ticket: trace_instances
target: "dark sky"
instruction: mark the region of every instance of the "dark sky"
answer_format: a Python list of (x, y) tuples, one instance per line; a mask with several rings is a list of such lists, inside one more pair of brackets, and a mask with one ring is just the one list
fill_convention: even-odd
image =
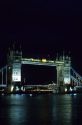
[(21, 42), (22, 49), (24, 54), (28, 56), (39, 57), (45, 57), (49, 54), (51, 57), (55, 57), (56, 53), (58, 52), (61, 54), (64, 50), (67, 55), (70, 51), (73, 62), (74, 67), (82, 74), (82, 59), (81, 61), (82, 55), (82, 44), (81, 46), (82, 40), (82, 2), (78, 0), (56, 0), (58, 1), (52, 0), (35, 0), (21, 1), (13, 0), (11, 1), (4, 1), (0, 2), (0, 61), (0, 65), (4, 64), (6, 60), (5, 56), (6, 56), (9, 47), (14, 43), (15, 43), (18, 47)]

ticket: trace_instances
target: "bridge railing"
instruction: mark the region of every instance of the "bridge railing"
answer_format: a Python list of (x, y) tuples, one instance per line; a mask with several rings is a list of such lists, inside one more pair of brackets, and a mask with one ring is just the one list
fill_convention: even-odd
[(72, 70), (71, 76), (71, 80), (75, 82), (75, 84), (76, 82), (78, 86), (82, 85), (82, 76), (78, 73), (71, 67), (71, 72)]
[(78, 73), (71, 67), (72, 72), (79, 78), (81, 79), (79, 80), (82, 80), (82, 76)]

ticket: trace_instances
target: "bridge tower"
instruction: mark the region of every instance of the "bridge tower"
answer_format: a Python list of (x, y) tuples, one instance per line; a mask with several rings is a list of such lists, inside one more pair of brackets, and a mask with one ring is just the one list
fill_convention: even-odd
[[(70, 75), (70, 69), (71, 69), (71, 60), (70, 60), (70, 57), (67, 56), (66, 58), (65, 56), (62, 56), (56, 59), (55, 63), (56, 63), (56, 70), (57, 70), (57, 87), (58, 87), (59, 92), (64, 92), (65, 91), (65, 87), (67, 87), (71, 83), (71, 75)], [(67, 88), (66, 89), (67, 89)]]
[(68, 84), (67, 85), (71, 84), (71, 61), (70, 57), (67, 56), (64, 61), (64, 84)]
[(8, 57), (8, 88), (11, 92), (12, 90), (10, 89), (14, 89), (16, 85), (19, 86), (20, 86), (21, 82), (21, 63), (22, 55), (22, 51), (17, 51), (19, 50), (15, 51), (17, 50), (10, 50)]

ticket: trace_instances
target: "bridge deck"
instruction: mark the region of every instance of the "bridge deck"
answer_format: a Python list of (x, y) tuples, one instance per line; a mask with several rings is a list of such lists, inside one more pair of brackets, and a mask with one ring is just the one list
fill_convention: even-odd
[(54, 63), (47, 62), (43, 63), (45, 62), (38, 62), (32, 61), (34, 62), (28, 61), (26, 61), (22, 60), (22, 64), (26, 64), (33, 65), (37, 65), (50, 66), (55, 66), (57, 65), (53, 62)]

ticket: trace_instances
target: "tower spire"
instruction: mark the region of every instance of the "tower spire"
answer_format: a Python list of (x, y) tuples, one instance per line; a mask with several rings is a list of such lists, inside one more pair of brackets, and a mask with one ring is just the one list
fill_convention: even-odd
[(57, 54), (56, 60), (58, 60), (58, 51)]
[(15, 51), (15, 43), (13, 43), (13, 51)]
[(65, 58), (65, 54), (63, 50), (63, 61)]

